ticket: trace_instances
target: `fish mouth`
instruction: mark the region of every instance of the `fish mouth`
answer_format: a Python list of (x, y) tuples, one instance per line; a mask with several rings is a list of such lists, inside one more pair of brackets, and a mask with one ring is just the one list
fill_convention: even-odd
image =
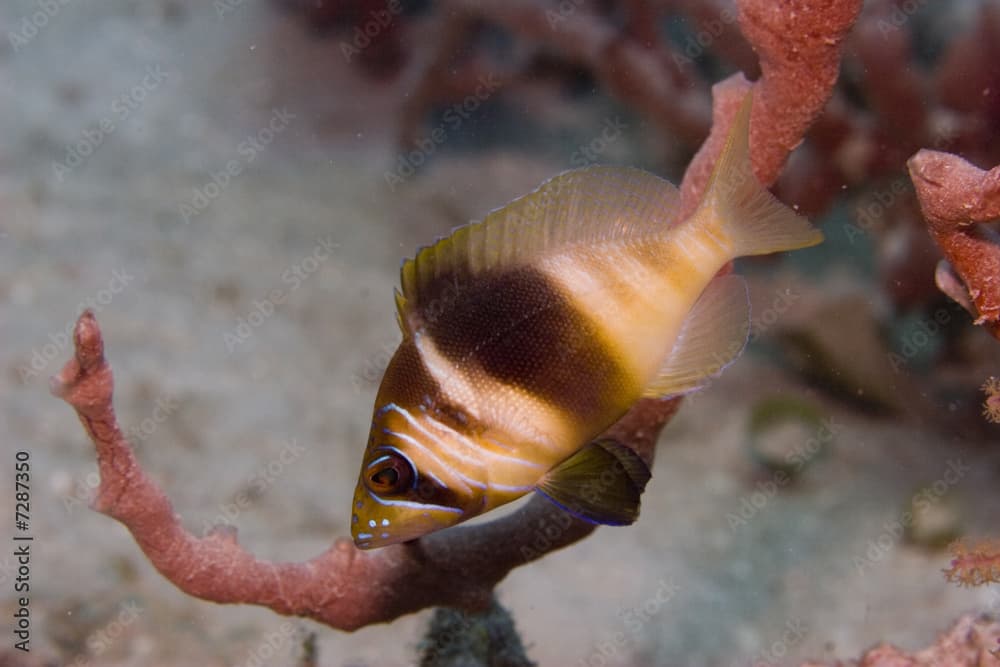
[(366, 550), (413, 540), (459, 522), (463, 513), (461, 509), (445, 506), (420, 503), (404, 499), (388, 500), (379, 498), (361, 482), (355, 493), (351, 523), (352, 538), (357, 548)]
[[(369, 549), (381, 546), (379, 538), (380, 534), (378, 530), (381, 518), (370, 518), (372, 514), (372, 502), (365, 502), (370, 500), (371, 493), (360, 481), (355, 492), (351, 520), (351, 535), (356, 547), (360, 549)], [(380, 533), (389, 537), (388, 530)]]

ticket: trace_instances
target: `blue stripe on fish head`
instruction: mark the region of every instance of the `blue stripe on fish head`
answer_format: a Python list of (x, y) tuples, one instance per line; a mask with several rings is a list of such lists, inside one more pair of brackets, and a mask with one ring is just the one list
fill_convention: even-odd
[(352, 537), (359, 548), (374, 548), (414, 539), (431, 532), (456, 524), (477, 514), (483, 506), (487, 484), (487, 472), (476, 453), (473, 441), (420, 409), (409, 410), (394, 403), (387, 403), (376, 408), (367, 447), (354, 497), (351, 522)]

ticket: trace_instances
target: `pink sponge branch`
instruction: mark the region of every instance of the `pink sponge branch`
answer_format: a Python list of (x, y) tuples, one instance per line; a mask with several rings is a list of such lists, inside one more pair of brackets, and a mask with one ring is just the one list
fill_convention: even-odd
[(813, 2), (805, 0), (786, 0), (779, 2), (760, 0), (752, 1), (744, 0), (739, 3), (741, 29), (758, 52), (763, 76), (758, 84), (758, 105), (754, 112), (757, 122), (751, 134), (751, 143), (761, 145), (754, 153), (757, 176), (764, 183), (771, 184), (775, 181), (787, 156), (801, 141), (806, 131), (822, 110), (830, 96), (839, 73), (841, 44), (853, 25), (863, 5), (862, 0), (833, 0), (829, 2)]
[(1000, 235), (983, 224), (1000, 218), (1000, 165), (986, 172), (954, 154), (922, 149), (908, 161), (908, 168), (930, 231), (952, 268), (962, 281), (975, 308), (976, 323), (985, 325), (1000, 340)]
[[(73, 406), (96, 449), (101, 479), (93, 508), (124, 523), (148, 559), (164, 577), (192, 596), (220, 603), (246, 603), (266, 606), (280, 614), (305, 616), (339, 629), (352, 630), (432, 606), (450, 606), (471, 609), (487, 608), (494, 586), (513, 569), (589, 535), (595, 527), (572, 518), (548, 502), (537, 498), (520, 511), (479, 526), (453, 528), (411, 543), (361, 552), (347, 539), (340, 539), (320, 555), (305, 563), (275, 563), (257, 559), (237, 542), (235, 529), (218, 529), (200, 539), (183, 528), (166, 494), (139, 465), (116, 420), (112, 404), (113, 375), (104, 356), (102, 334), (91, 311), (82, 313), (74, 330), (75, 355), (51, 382), (52, 392)], [(643, 401), (609, 432), (651, 461), (657, 436), (676, 408), (676, 401)]]
[(861, 10), (862, 0), (835, 0), (828, 2), (813, 2), (802, 0), (740, 0), (738, 4), (740, 27), (759, 55), (762, 77), (752, 85), (739, 73), (713, 87), (713, 122), (711, 132), (687, 170), (681, 189), (684, 211), (693, 211), (706, 185), (713, 165), (724, 144), (730, 125), (741, 100), (752, 86), (755, 94), (751, 122), (750, 144), (755, 175), (767, 187), (775, 182), (790, 152), (800, 143), (806, 131), (822, 111), (831, 94), (838, 75), (842, 43)]

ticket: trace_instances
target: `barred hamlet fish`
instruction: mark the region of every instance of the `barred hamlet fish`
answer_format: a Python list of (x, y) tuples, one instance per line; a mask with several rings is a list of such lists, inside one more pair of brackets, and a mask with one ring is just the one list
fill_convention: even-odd
[(373, 548), (408, 540), (465, 521), (535, 490), (581, 518), (597, 523), (620, 525), (635, 522), (649, 470), (633, 450), (610, 440), (593, 441), (641, 398), (680, 394), (700, 387), (740, 355), (747, 340), (750, 320), (746, 285), (737, 275), (715, 276), (732, 258), (801, 248), (822, 242), (821, 233), (762, 188), (751, 172), (748, 150), (750, 95), (746, 96), (698, 210), (685, 220), (677, 220), (679, 193), (670, 183), (641, 170), (616, 167), (588, 167), (561, 174), (474, 224), (465, 225), (404, 263), (396, 299), (403, 339), (388, 366), (377, 395), (372, 426), (353, 503), (352, 534), (358, 548)]

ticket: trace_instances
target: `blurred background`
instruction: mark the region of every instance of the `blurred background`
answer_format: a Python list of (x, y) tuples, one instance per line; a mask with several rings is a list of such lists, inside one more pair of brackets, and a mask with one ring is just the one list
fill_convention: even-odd
[[(476, 2), (175, 0), (133, 1), (11, 0), (0, 6), (0, 430), (11, 472), (14, 450), (31, 451), (33, 471), (32, 656), (4, 654), (3, 665), (296, 665), (306, 636), (315, 633), (320, 666), (412, 665), (430, 611), (348, 634), (247, 606), (220, 606), (189, 598), (156, 574), (122, 526), (86, 507), (98, 480), (91, 446), (70, 408), (48, 394), (48, 380), (71, 355), (71, 328), (82, 307), (95, 309), (116, 375), (116, 409), (146, 468), (162, 483), (187, 527), (199, 534), (220, 522), (238, 526), (241, 542), (262, 559), (307, 560), (344, 534), (377, 384), (399, 337), (392, 298), (401, 259), (456, 226), (477, 219), (561, 171), (596, 163), (639, 166), (677, 182), (710, 126), (710, 85), (738, 69), (757, 77), (756, 55), (740, 37), (734, 7), (724, 0)], [(542, 665), (740, 665), (848, 658), (883, 639), (917, 650), (965, 611), (1000, 613), (997, 588), (959, 588), (944, 581), (948, 543), (956, 537), (1000, 536), (1000, 427), (983, 417), (984, 382), (1000, 372), (1000, 346), (932, 283), (939, 254), (925, 230), (903, 163), (920, 146), (955, 151), (983, 167), (1000, 163), (1000, 12), (996, 1), (869, 2), (846, 44), (841, 80), (824, 114), (792, 157), (774, 191), (820, 223), (829, 240), (818, 248), (737, 264), (750, 281), (755, 316), (749, 352), (708, 388), (688, 400), (664, 432), (639, 523), (629, 528), (603, 528), (581, 543), (514, 572), (497, 589), (535, 661)], [(0, 608), (8, 619), (16, 605), (13, 557), (0, 555)], [(13, 472), (0, 476), (0, 510), (13, 517)]]

